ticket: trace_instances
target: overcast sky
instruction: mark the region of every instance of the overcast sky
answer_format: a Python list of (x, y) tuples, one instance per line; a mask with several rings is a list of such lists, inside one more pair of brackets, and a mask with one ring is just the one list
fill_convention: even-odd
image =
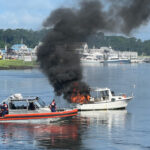
[[(37, 30), (42, 28), (42, 22), (47, 18), (51, 11), (59, 7), (67, 7), (75, 5), (75, 1), (77, 0), (0, 0), (0, 29), (7, 29), (9, 28), (13, 29), (20, 28)], [(146, 25), (144, 25), (138, 29), (133, 32), (131, 36), (134, 36), (143, 40), (149, 40), (150, 38), (150, 22)]]

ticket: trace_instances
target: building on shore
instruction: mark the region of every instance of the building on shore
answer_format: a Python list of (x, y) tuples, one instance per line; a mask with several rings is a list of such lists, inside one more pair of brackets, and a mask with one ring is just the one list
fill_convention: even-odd
[(7, 46), (6, 44), (5, 48), (0, 48), (0, 60), (5, 59), (5, 58), (7, 51)]
[(11, 48), (12, 52), (12, 53), (7, 56), (10, 57), (11, 57), (15, 59), (18, 59), (26, 61), (31, 61), (36, 60), (36, 53), (34, 49), (30, 48), (29, 48), (24, 44), (14, 44), (14, 46), (13, 44)]
[(0, 60), (4, 59), (3, 58), (3, 55), (1, 49), (0, 51)]
[(82, 54), (83, 55), (88, 53), (89, 54), (93, 54), (97, 55), (97, 57), (104, 59), (105, 57), (118, 58), (134, 59), (137, 59), (138, 58), (138, 54), (137, 52), (129, 51), (117, 51), (113, 49), (111, 48), (113, 47), (102, 47), (98, 48), (92, 47), (94, 48), (88, 48), (87, 42), (86, 44), (85, 42), (81, 51), (81, 49), (77, 49), (80, 50), (80, 54)]

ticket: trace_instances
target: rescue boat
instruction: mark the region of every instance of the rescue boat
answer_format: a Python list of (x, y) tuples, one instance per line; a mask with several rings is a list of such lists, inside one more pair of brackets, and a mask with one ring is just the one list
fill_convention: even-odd
[(1, 102), (1, 103), (5, 102), (8, 106), (8, 114), (2, 115), (0, 117), (0, 122), (16, 121), (27, 120), (42, 120), (46, 119), (63, 118), (75, 116), (77, 115), (78, 111), (77, 109), (60, 109), (55, 111), (57, 112), (51, 112), (50, 108), (49, 107), (45, 105), (44, 101), (43, 101), (38, 97), (24, 97), (20, 94), (14, 94)]

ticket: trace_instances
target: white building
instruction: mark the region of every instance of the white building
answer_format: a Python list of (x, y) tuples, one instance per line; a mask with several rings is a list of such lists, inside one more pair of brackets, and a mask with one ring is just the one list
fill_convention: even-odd
[(137, 59), (138, 55), (138, 54), (137, 52), (129, 51), (116, 51), (110, 47), (104, 47), (98, 48), (92, 47), (94, 48), (89, 49), (87, 43), (83, 46), (83, 53), (82, 53), (83, 55), (87, 53), (94, 54), (98, 56), (99, 57), (103, 58), (107, 56), (107, 57), (116, 58), (124, 58), (133, 59)]
[(17, 58), (15, 59), (20, 59), (25, 61), (29, 61), (36, 60), (36, 53), (34, 49), (30, 48), (29, 48), (24, 44), (16, 44), (11, 47), (11, 48), (14, 54), (13, 57)]

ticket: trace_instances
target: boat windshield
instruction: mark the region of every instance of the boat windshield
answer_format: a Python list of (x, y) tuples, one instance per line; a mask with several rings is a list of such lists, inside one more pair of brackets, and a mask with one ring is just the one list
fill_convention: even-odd
[(107, 96), (108, 97), (109, 95), (109, 91), (107, 90), (105, 91), (101, 91), (102, 95), (102, 96), (106, 97)]
[(42, 107), (42, 108), (46, 106), (45, 102), (41, 100), (43, 99), (39, 98), (37, 99), (39, 100), (35, 102), (36, 104), (39, 108)]
[(21, 100), (23, 101), (17, 100), (13, 100), (11, 101), (10, 101), (8, 105), (10, 109), (27, 109), (28, 108), (28, 104), (26, 100)]

